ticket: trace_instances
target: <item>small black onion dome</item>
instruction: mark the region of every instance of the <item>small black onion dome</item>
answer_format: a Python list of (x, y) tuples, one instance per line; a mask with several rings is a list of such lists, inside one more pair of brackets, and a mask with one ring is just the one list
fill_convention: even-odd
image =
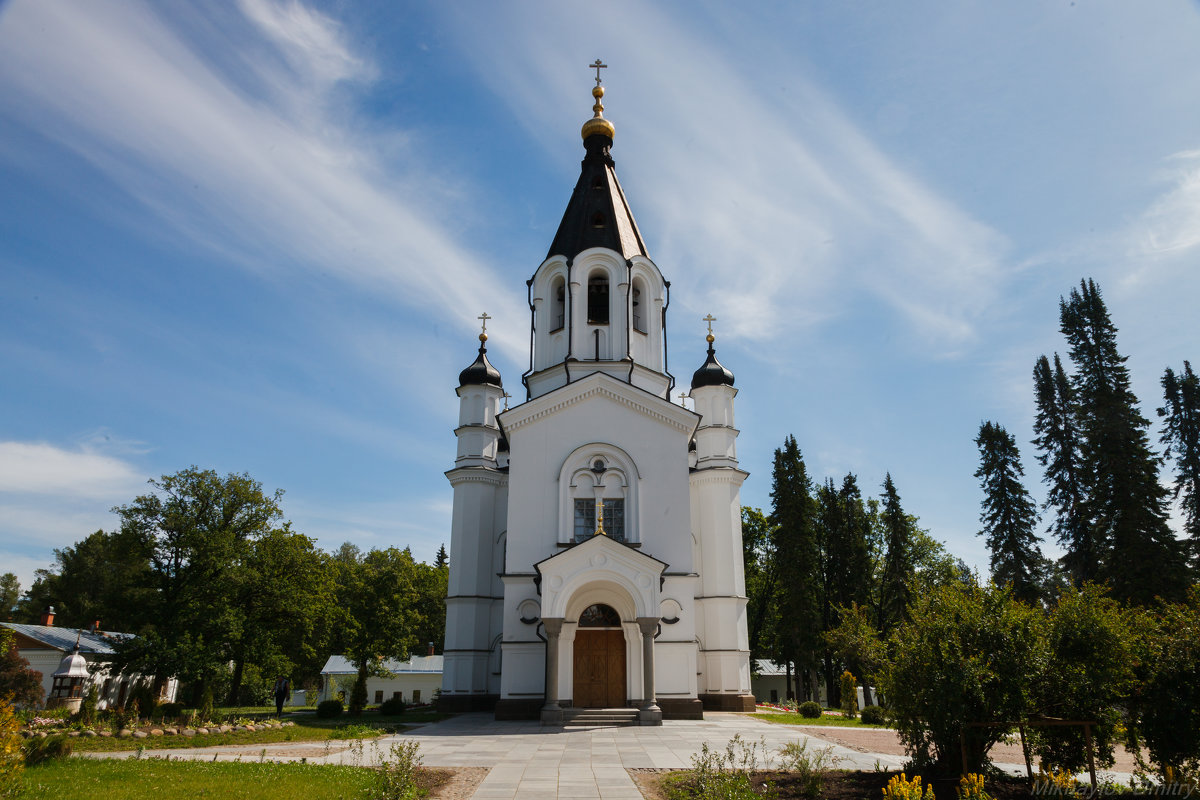
[(460, 373), (459, 380), (459, 386), (476, 385), (490, 385), (502, 388), (501, 373), (488, 361), (486, 354), (486, 334), (481, 334), (479, 353), (475, 361)]
[(733, 386), (735, 379), (733, 373), (722, 365), (715, 357), (715, 353), (710, 336), (707, 359), (703, 365), (694, 373), (691, 384), (693, 390), (701, 387), (726, 385)]

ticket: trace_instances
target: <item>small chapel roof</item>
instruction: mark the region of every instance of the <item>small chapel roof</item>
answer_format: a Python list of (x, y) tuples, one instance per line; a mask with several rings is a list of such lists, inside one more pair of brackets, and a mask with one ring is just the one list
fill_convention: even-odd
[(127, 638), (132, 634), (108, 632), (98, 634), (87, 630), (43, 625), (36, 625), (4, 622), (0, 624), (29, 639), (53, 649), (69, 652), (78, 644), (80, 652), (86, 654), (110, 655), (114, 653), (112, 645), (115, 640)]
[(599, 75), (599, 68), (605, 66), (597, 62), (597, 84), (592, 91), (595, 102), (593, 108), (594, 116), (585, 123), (581, 131), (586, 154), (581, 164), (581, 173), (546, 257), (561, 256), (571, 260), (579, 253), (592, 247), (603, 247), (620, 253), (628, 260), (636, 255), (647, 256), (645, 246), (615, 172), (615, 164), (610, 154), (615, 129), (611, 122), (603, 117), (603, 89)]
[[(394, 659), (385, 659), (382, 665), (384, 669), (395, 674), (428, 673), (443, 673), (443, 655), (433, 655), (431, 656), (414, 656), (404, 663)], [(323, 674), (353, 674), (357, 672), (355, 665), (343, 655), (331, 655), (320, 672)]]

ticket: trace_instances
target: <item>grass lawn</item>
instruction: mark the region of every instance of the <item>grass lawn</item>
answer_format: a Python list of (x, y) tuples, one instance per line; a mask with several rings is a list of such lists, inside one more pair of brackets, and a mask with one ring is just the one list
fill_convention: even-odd
[(753, 718), (774, 723), (792, 725), (849, 727), (870, 728), (888, 728), (888, 724), (872, 725), (864, 723), (859, 719), (848, 719), (839, 715), (823, 715), (818, 718), (808, 718), (796, 713), (769, 711), (759, 711), (753, 714)]
[(245, 744), (267, 744), (296, 741), (322, 741), (330, 739), (364, 738), (402, 731), (406, 725), (443, 719), (449, 715), (431, 711), (410, 713), (397, 716), (386, 716), (373, 712), (367, 712), (358, 717), (342, 716), (330, 719), (321, 719), (310, 713), (301, 713), (284, 716), (297, 724), (279, 729), (201, 734), (193, 736), (156, 736), (143, 739), (107, 737), (77, 737), (71, 739), (73, 750), (79, 752), (131, 751), (140, 749), (157, 750)]
[(359, 767), (263, 763), (170, 762), (158, 759), (125, 760), (57, 759), (27, 769), (23, 777), (24, 791), (21, 798), (87, 798), (91, 800), (164, 800), (204, 798), (228, 798), (232, 800), (271, 800), (300, 797), (310, 800), (375, 797), (377, 785), (375, 771)]

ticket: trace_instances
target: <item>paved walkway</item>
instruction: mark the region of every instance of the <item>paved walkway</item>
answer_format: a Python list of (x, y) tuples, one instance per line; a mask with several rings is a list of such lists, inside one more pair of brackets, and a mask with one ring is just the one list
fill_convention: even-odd
[[(705, 743), (720, 749), (737, 734), (747, 742), (766, 743), (760, 758), (763, 767), (775, 765), (775, 754), (786, 742), (812, 740), (812, 747), (830, 746), (842, 769), (900, 769), (908, 762), (904, 756), (860, 752), (832, 744), (788, 726), (767, 723), (743, 714), (709, 712), (703, 721), (667, 721), (660, 727), (584, 728), (544, 728), (537, 722), (497, 722), (488, 714), (463, 714), (438, 722), (416, 726), (404, 734), (368, 741), (362, 747), (345, 741), (290, 743), (168, 750), (157, 753), (175, 758), (301, 761), (313, 763), (368, 765), (387, 757), (392, 744), (404, 740), (417, 740), (425, 767), (491, 767), (490, 772), (472, 796), (480, 800), (538, 800), (582, 798), (589, 800), (642, 800), (627, 768), (686, 768)], [(997, 765), (1023, 775), (1024, 765)], [(97, 753), (96, 757), (118, 757), (129, 754)]]

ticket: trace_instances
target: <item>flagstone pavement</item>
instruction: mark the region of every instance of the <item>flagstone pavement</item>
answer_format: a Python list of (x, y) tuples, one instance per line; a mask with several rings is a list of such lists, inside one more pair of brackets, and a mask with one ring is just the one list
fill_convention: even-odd
[[(213, 760), (267, 760), (336, 764), (376, 764), (389, 753), (392, 744), (404, 740), (418, 741), (423, 765), (433, 767), (491, 767), (473, 795), (477, 800), (572, 800), (642, 800), (627, 768), (686, 768), (705, 743), (720, 750), (737, 734), (745, 741), (765, 743), (764, 767), (775, 764), (771, 759), (785, 742), (812, 739), (812, 747), (830, 746), (842, 769), (900, 769), (908, 760), (902, 756), (861, 752), (824, 741), (790, 727), (763, 722), (745, 714), (708, 712), (703, 721), (665, 721), (661, 727), (593, 727), (568, 728), (542, 727), (538, 722), (497, 722), (488, 714), (461, 714), (439, 722), (417, 725), (402, 734), (370, 741), (362, 748), (347, 742), (305, 742), (160, 751), (174, 758)], [(95, 757), (118, 757), (129, 754), (99, 753)], [(1023, 767), (1005, 765), (1014, 772), (1023, 772)]]

